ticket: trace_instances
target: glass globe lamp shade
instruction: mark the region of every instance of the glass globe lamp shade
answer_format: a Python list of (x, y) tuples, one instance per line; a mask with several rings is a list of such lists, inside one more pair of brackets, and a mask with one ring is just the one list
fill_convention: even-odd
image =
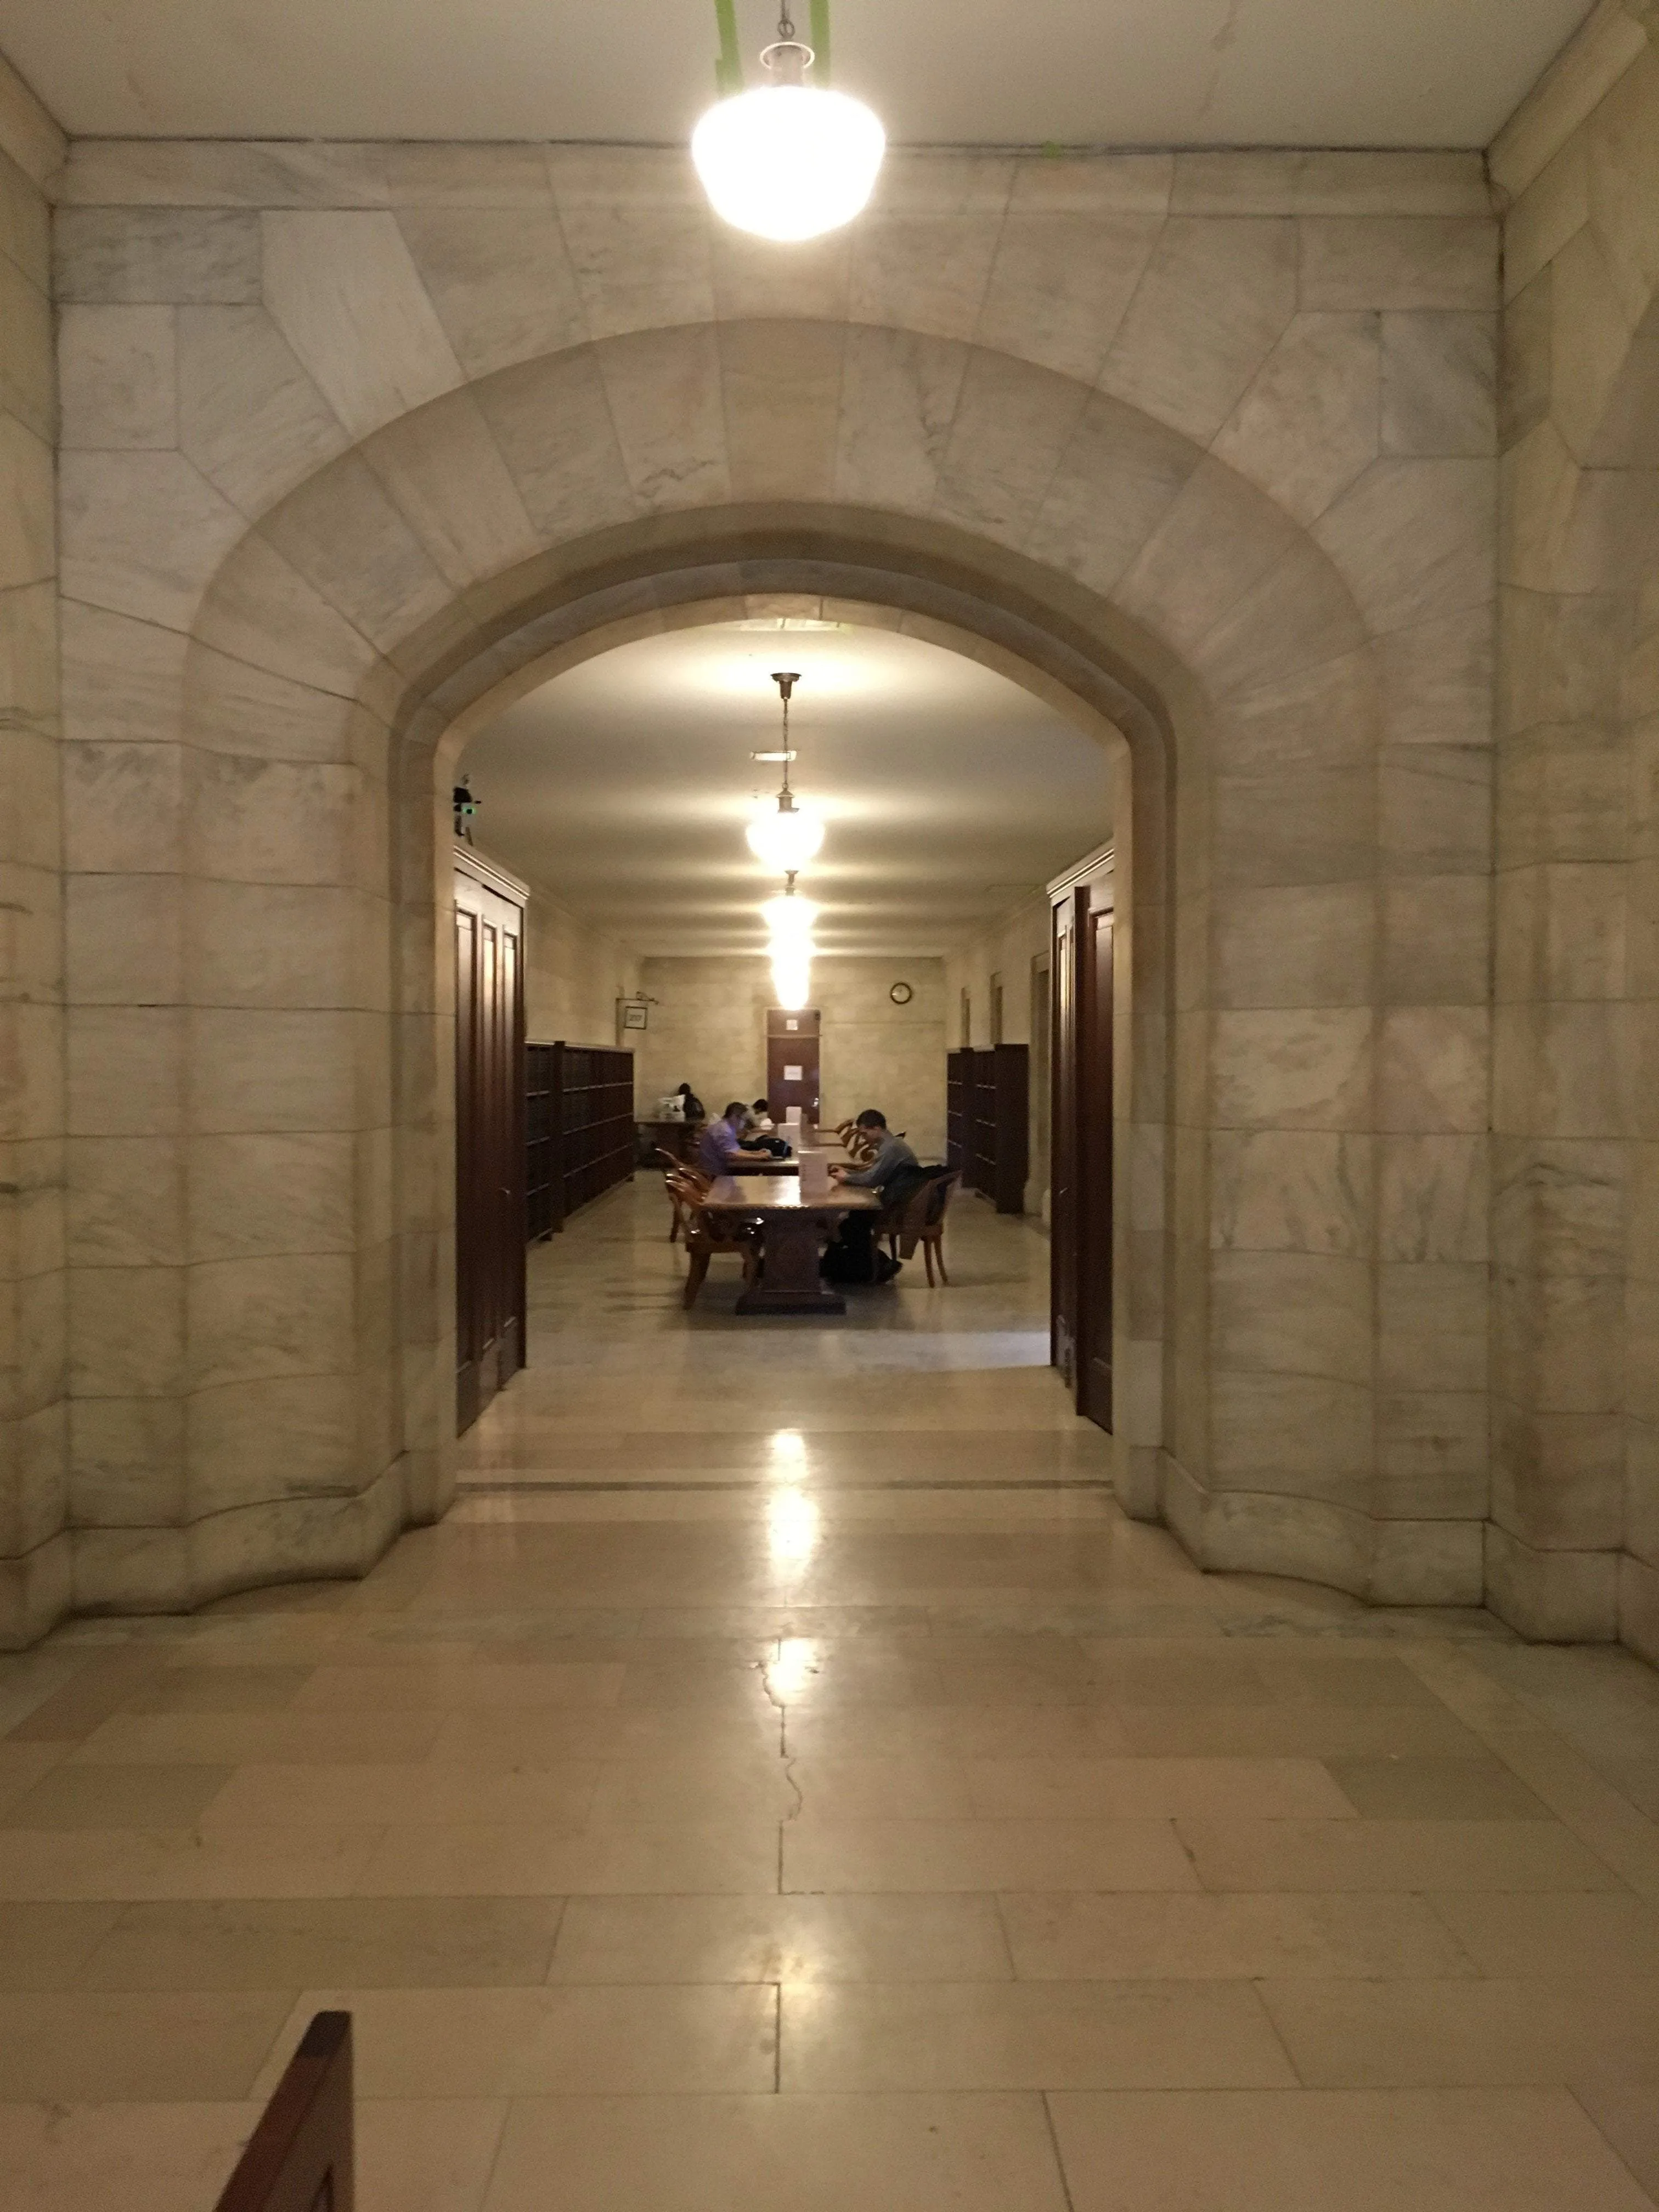
[(811, 958), (805, 951), (792, 951), (787, 952), (775, 952), (771, 963), (774, 990), (778, 1006), (785, 1011), (798, 1011), (806, 1006), (811, 997)]
[(693, 161), (716, 213), (738, 228), (778, 242), (799, 242), (846, 225), (869, 199), (884, 152), (884, 132), (876, 116), (864, 104), (842, 94), (796, 83), (775, 83), (735, 94), (706, 112), (690, 141)]
[(821, 819), (810, 811), (781, 802), (775, 808), (769, 807), (755, 817), (745, 833), (750, 851), (775, 873), (786, 874), (799, 871), (816, 855), (823, 842), (824, 827)]
[(794, 945), (811, 951), (812, 927), (819, 910), (815, 902), (790, 894), (764, 902), (761, 908), (775, 953)]

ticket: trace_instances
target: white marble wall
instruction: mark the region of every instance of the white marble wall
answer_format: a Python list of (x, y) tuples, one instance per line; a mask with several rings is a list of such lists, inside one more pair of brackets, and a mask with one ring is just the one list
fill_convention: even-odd
[(1164, 1513), (1207, 1564), (1309, 1573), (1389, 1601), (1478, 1595), (1486, 1506), (1486, 1258), (1496, 231), (1480, 161), (1453, 155), (894, 156), (867, 216), (818, 249), (775, 250), (712, 225), (682, 157), (620, 149), (95, 143), (73, 148), (57, 214), (70, 940), (76, 1601), (168, 1605), (271, 1574), (349, 1570), (445, 1496), (450, 1381), (445, 830), (432, 780), (501, 699), (593, 643), (757, 590), (816, 592), (945, 624), (1125, 731), (1133, 758), (1118, 835), (1133, 866), (1125, 1109), (1137, 1129), (1137, 1372), (1127, 1395), (1136, 1510)]
[(1494, 1454), (1489, 1577), (1493, 1603), (1528, 1635), (1625, 1638), (1659, 1659), (1659, 1248), (1653, 1233), (1659, 1159), (1652, 1075), (1659, 1024), (1653, 762), (1659, 726), (1659, 60), (1652, 9), (1605, 5), (1494, 148), (1493, 177), (1512, 200), (1506, 215), (1499, 778), (1495, 991)]
[(6, 794), (0, 837), (0, 1649), (31, 1640), (62, 1611), (69, 1597), (70, 1547), (65, 1534), (66, 1334), (63, 1191), (63, 945), (54, 489), (57, 397), (50, 296), (49, 208), (42, 186), (63, 160), (63, 142), (50, 121), (0, 58), (0, 780)]

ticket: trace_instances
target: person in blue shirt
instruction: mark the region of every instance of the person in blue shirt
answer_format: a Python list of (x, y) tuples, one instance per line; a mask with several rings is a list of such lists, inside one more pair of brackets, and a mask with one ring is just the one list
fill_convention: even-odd
[(749, 1110), (742, 1101), (729, 1103), (721, 1117), (707, 1124), (698, 1142), (697, 1164), (704, 1173), (714, 1178), (739, 1171), (743, 1165), (767, 1161), (769, 1155), (744, 1148), (742, 1140)]

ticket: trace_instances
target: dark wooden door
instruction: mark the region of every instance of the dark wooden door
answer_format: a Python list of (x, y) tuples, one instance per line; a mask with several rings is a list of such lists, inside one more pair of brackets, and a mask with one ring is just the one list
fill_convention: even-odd
[(790, 1108), (799, 1107), (803, 1121), (815, 1124), (819, 1118), (821, 1090), (820, 1051), (820, 1014), (816, 1009), (793, 1012), (769, 1008), (768, 1014), (766, 1093), (775, 1120), (783, 1122)]
[(1113, 913), (1110, 906), (1096, 903), (1101, 887), (1091, 886), (1078, 920), (1079, 1194), (1079, 1324), (1076, 1374), (1077, 1410), (1109, 1431), (1113, 1424)]
[(1079, 1335), (1078, 1285), (1077, 963), (1075, 957), (1077, 896), (1070, 890), (1054, 903), (1051, 955), (1052, 1129), (1051, 1133), (1051, 1358), (1070, 1386), (1074, 1386), (1076, 1347)]
[(1113, 882), (1112, 861), (1107, 856), (1082, 879), (1068, 883), (1054, 897), (1051, 957), (1051, 1149), (1052, 1357), (1070, 1385), (1079, 1413), (1109, 1431), (1113, 1417)]
[(526, 1304), (525, 1066), (522, 979), (523, 908), (480, 880), (458, 870), (455, 880), (456, 971), (456, 1228), (458, 1428), (464, 1431), (524, 1363)]

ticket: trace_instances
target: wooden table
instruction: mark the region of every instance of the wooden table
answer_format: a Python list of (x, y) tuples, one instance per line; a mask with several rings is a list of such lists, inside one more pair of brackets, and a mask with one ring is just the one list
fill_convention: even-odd
[(738, 1297), (736, 1310), (741, 1314), (845, 1313), (845, 1298), (823, 1285), (819, 1276), (819, 1249), (836, 1224), (850, 1212), (881, 1211), (881, 1200), (873, 1190), (833, 1186), (823, 1198), (806, 1198), (798, 1178), (769, 1177), (761, 1181), (745, 1175), (717, 1178), (702, 1204), (708, 1212), (741, 1215), (761, 1222), (763, 1242), (761, 1273), (755, 1285)]

